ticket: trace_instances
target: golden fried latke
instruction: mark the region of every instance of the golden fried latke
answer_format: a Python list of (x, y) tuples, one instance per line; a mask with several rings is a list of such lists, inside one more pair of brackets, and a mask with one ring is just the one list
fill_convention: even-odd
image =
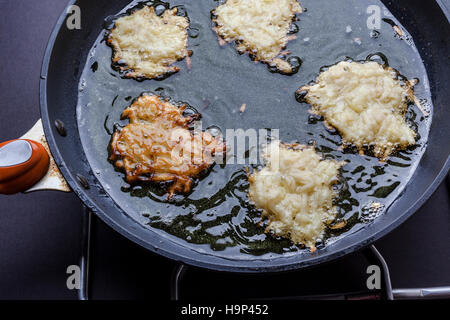
[(186, 106), (178, 107), (153, 95), (143, 95), (134, 101), (131, 106), (125, 109), (122, 114), (122, 118), (128, 118), (130, 123), (120, 130), (115, 132), (110, 145), (112, 154), (110, 158), (114, 163), (116, 167), (125, 171), (127, 181), (133, 183), (141, 181), (162, 182), (173, 182), (168, 189), (169, 199), (176, 193), (186, 193), (191, 190), (193, 179), (199, 176), (214, 163), (214, 155), (224, 152), (225, 148), (223, 141), (206, 132), (196, 132), (189, 129), (189, 124), (200, 116), (182, 116)]

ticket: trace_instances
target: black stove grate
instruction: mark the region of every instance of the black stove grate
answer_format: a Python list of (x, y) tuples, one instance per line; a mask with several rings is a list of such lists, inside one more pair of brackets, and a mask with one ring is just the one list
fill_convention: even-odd
[[(371, 265), (378, 265), (382, 273), (382, 284), (381, 289), (333, 294), (317, 294), (296, 296), (291, 295), (283, 297), (272, 297), (264, 298), (261, 300), (270, 300), (272, 301), (285, 299), (292, 300), (385, 300), (408, 299), (441, 299), (450, 298), (450, 286), (426, 288), (398, 289), (393, 289), (388, 266), (384, 258), (374, 245), (372, 245), (361, 251), (363, 255)], [(83, 215), (82, 250), (80, 259), (81, 279), (81, 286), (78, 293), (79, 300), (90, 300), (90, 285), (91, 251), (93, 235), (93, 214), (84, 206)], [(178, 301), (183, 300), (183, 281), (190, 268), (189, 266), (182, 264), (178, 264), (173, 272), (170, 284), (170, 294), (171, 300)]]

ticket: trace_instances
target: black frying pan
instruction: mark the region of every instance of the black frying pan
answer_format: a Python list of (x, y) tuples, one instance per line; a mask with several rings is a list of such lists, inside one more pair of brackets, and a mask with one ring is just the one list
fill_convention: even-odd
[[(241, 272), (282, 271), (302, 268), (332, 260), (365, 247), (391, 231), (407, 219), (426, 201), (449, 171), (449, 114), (447, 103), (450, 97), (446, 85), (449, 80), (447, 67), (450, 31), (448, 21), (437, 2), (400, 1), (386, 3), (387, 7), (412, 36), (423, 61), (423, 68), (418, 56), (405, 40), (396, 39), (389, 23), (382, 22), (381, 36), (373, 39), (366, 28), (366, 1), (302, 1), (308, 12), (300, 16), (298, 39), (287, 46), (304, 61), (297, 75), (287, 76), (269, 72), (264, 65), (251, 63), (248, 57), (238, 55), (230, 45), (220, 48), (211, 29), (210, 12), (218, 3), (211, 0), (188, 2), (185, 7), (192, 26), (200, 31), (199, 36), (189, 40), (194, 53), (191, 72), (184, 69), (163, 81), (137, 81), (121, 78), (110, 66), (111, 50), (101, 41), (105, 18), (119, 13), (130, 1), (70, 1), (82, 9), (82, 30), (66, 29), (66, 13), (61, 16), (50, 39), (43, 65), (41, 79), (41, 110), (44, 129), (53, 157), (71, 188), (90, 209), (115, 230), (147, 249), (183, 263), (216, 270)], [(107, 146), (111, 132), (119, 122), (120, 111), (144, 91), (166, 95), (177, 101), (185, 101), (202, 113), (205, 127), (214, 125), (222, 128), (280, 128), (281, 140), (305, 143), (315, 139), (319, 151), (332, 158), (351, 160), (343, 175), (349, 177), (340, 204), (340, 217), (349, 220), (349, 227), (330, 236), (327, 244), (314, 253), (294, 247), (285, 241), (267, 237), (253, 223), (257, 218), (245, 201), (246, 183), (240, 167), (215, 167), (208, 177), (198, 182), (197, 189), (186, 200), (181, 198), (170, 205), (161, 200), (165, 198), (150, 186), (128, 186), (107, 160)], [(294, 90), (315, 78), (321, 66), (333, 64), (348, 56), (359, 61), (374, 52), (382, 52), (388, 56), (390, 64), (409, 78), (418, 77), (422, 80), (417, 93), (428, 105), (434, 104), (431, 129), (427, 138), (429, 120), (422, 117), (415, 106), (410, 108), (409, 118), (420, 134), (419, 145), (391, 158), (391, 163), (381, 166), (385, 173), (377, 175), (380, 165), (375, 158), (357, 156), (351, 150), (343, 154), (337, 150), (340, 136), (325, 130), (324, 126), (308, 118), (308, 106), (295, 101)], [(382, 215), (369, 223), (361, 221), (365, 201), (371, 200), (384, 204), (387, 209)], [(54, 125), (56, 120), (63, 121), (67, 135), (62, 136)], [(186, 234), (186, 227), (196, 227), (195, 220), (203, 233)], [(208, 212), (214, 204), (213, 223), (208, 223)], [(242, 115), (236, 112), (244, 102), (248, 109)], [(432, 97), (428, 96), (426, 73), (428, 77)], [(88, 54), (97, 40), (96, 53)], [(185, 4), (187, 1), (169, 1), (173, 4)], [(346, 33), (347, 25), (351, 26), (352, 32)], [(370, 180), (362, 172), (373, 175)], [(361, 165), (365, 169), (356, 172)], [(242, 226), (235, 229), (236, 222)]]

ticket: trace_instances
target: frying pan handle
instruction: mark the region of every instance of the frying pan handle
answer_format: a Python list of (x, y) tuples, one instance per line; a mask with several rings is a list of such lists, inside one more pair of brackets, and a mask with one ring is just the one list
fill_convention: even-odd
[(0, 144), (0, 194), (4, 194), (8, 195), (23, 192), (28, 192), (40, 190), (56, 190), (69, 192), (70, 189), (56, 166), (53, 159), (49, 153), (48, 148), (42, 126), (41, 120), (39, 120), (28, 133), (19, 139), (7, 141)]
[(27, 190), (44, 177), (48, 170), (50, 161), (49, 156), (44, 147), (36, 141), (24, 139), (18, 139), (0, 143), (0, 194), (13, 194)]

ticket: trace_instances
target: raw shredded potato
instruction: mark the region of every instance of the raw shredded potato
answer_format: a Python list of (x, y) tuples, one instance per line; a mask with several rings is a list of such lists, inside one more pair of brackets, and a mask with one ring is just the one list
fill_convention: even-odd
[(261, 170), (253, 173), (249, 179), (250, 184), (249, 195), (256, 207), (263, 210), (263, 215), (269, 219), (269, 223), (266, 232), (272, 232), (276, 235), (289, 238), (295, 243), (303, 244), (314, 250), (316, 241), (322, 237), (327, 224), (333, 221), (337, 210), (333, 205), (333, 199), (336, 195), (331, 186), (338, 181), (337, 177), (341, 164), (331, 160), (324, 160), (315, 152), (314, 147), (302, 146), (291, 148), (277, 142), (272, 142), (269, 146), (269, 151), (265, 153), (266, 166)]
[(314, 86), (304, 88), (308, 91), (305, 100), (313, 106), (313, 112), (323, 116), (328, 125), (332, 126), (339, 130), (345, 143), (354, 144), (361, 152), (364, 145), (372, 145), (376, 156), (383, 159), (397, 149), (404, 148), (415, 143), (415, 133), (407, 124), (404, 117), (410, 99), (413, 94), (411, 82), (403, 85), (396, 79), (396, 71), (390, 68), (385, 68), (376, 62), (357, 63), (343, 61), (320, 74)]
[(187, 57), (187, 43), (189, 22), (187, 18), (176, 15), (177, 9), (166, 10), (161, 16), (156, 15), (153, 7), (146, 6), (141, 9), (135, 11), (131, 14), (120, 18), (115, 21), (115, 27), (112, 29), (108, 38), (108, 42), (114, 49), (113, 61), (116, 63), (123, 62), (127, 66), (121, 66), (122, 71), (128, 71), (124, 76), (132, 78), (147, 78), (152, 79), (167, 74), (179, 71), (179, 68), (170, 64)]
[(248, 52), (254, 55), (256, 59), (262, 61), (272, 64), (282, 71), (287, 73), (291, 72), (291, 68), (287, 62), (281, 59), (274, 59), (279, 55), (281, 50), (286, 47), (288, 40), (287, 34), (290, 26), (296, 14), (302, 12), (301, 7), (297, 0), (229, 0), (224, 4), (218, 6), (213, 13), (217, 18), (213, 20), (217, 23), (216, 31), (226, 42), (237, 41), (237, 49), (241, 52)]

